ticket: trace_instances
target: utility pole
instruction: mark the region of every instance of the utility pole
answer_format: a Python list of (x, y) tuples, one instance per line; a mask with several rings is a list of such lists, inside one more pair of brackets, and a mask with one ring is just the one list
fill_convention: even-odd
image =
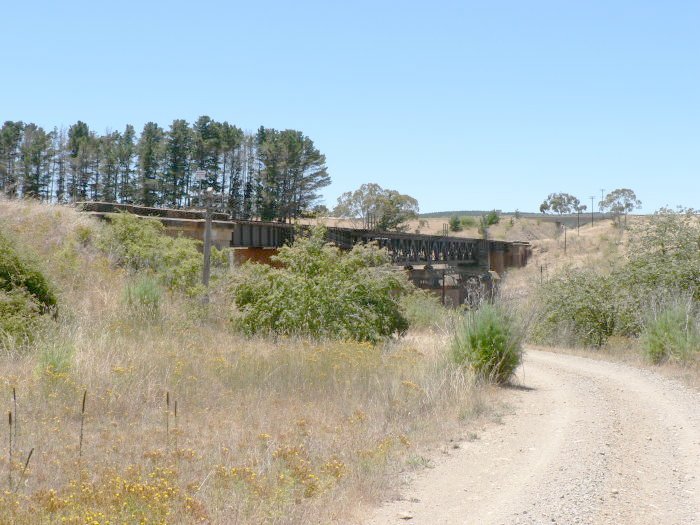
[(593, 224), (594, 220), (594, 196), (590, 196), (591, 202), (591, 224)]
[(206, 170), (199, 169), (194, 172), (195, 178), (199, 181), (200, 189), (200, 193), (205, 209), (205, 223), (203, 251), (202, 283), (205, 289), (204, 295), (202, 299), (203, 304), (208, 304), (209, 300), (208, 291), (208, 287), (210, 275), (210, 261), (212, 238), (212, 215), (213, 195), (214, 191), (212, 187), (204, 188), (206, 183), (207, 175)]
[(576, 210), (577, 212), (577, 235), (580, 235), (580, 222), (581, 206), (577, 206)]
[(564, 231), (564, 252), (566, 255), (567, 249), (567, 230), (565, 225), (563, 224), (562, 223), (562, 227)]
[(204, 235), (203, 258), (202, 283), (205, 288), (205, 294), (203, 298), (203, 303), (207, 304), (209, 299), (208, 294), (208, 289), (210, 274), (210, 261), (212, 238), (212, 205), (213, 189), (210, 187), (206, 189), (204, 197), (205, 203), (205, 228)]
[(443, 269), (442, 272), (442, 302), (442, 306), (445, 306), (446, 282), (445, 284), (445, 269)]

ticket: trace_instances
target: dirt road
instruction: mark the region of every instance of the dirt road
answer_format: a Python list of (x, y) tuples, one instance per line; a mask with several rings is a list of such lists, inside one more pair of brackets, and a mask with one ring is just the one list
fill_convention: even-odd
[(381, 506), (365, 523), (374, 525), (406, 523), (424, 525), (447, 524), (700, 524), (700, 394), (650, 372), (618, 364), (565, 355), (529, 350), (518, 376), (521, 388), (507, 392), (509, 408), (499, 424), (487, 425), (474, 441), (464, 441), (451, 455), (420, 474), (406, 486), (401, 499)]

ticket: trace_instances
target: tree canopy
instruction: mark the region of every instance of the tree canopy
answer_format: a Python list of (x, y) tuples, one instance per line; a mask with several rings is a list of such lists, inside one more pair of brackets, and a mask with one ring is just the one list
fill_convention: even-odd
[(337, 205), (334, 210), (334, 214), (339, 217), (361, 220), (364, 227), (369, 229), (374, 228), (387, 231), (405, 231), (408, 227), (406, 222), (417, 217), (419, 206), (416, 199), (408, 195), (402, 194), (395, 190), (385, 189), (375, 183), (366, 183), (353, 192), (345, 192), (338, 198)]
[[(7, 121), (0, 127), (0, 192), (9, 197), (30, 197), (57, 203), (91, 200), (177, 208), (197, 205), (202, 186), (212, 187), (218, 195), (216, 206), (235, 217), (285, 221), (312, 212), (320, 197), (319, 190), (330, 184), (325, 157), (302, 131), (260, 127), (255, 134), (247, 133), (229, 122), (218, 122), (207, 116), (201, 116), (193, 124), (181, 119), (174, 120), (167, 129), (154, 122), (147, 122), (139, 137), (131, 124), (122, 131), (109, 131), (100, 136), (84, 122), (78, 121), (67, 129), (55, 128), (48, 132), (35, 124)], [(194, 172), (204, 170), (207, 178), (202, 182), (195, 180)]]
[(581, 212), (587, 209), (586, 205), (581, 205), (579, 199), (574, 196), (567, 193), (553, 193), (548, 195), (547, 199), (539, 207), (541, 213), (546, 213), (550, 212), (559, 214), (560, 215)]
[(620, 222), (621, 215), (624, 215), (626, 221), (626, 215), (636, 209), (640, 208), (642, 203), (636, 196), (635, 192), (633, 190), (625, 188), (620, 188), (608, 193), (605, 197), (599, 204), (601, 210), (609, 211)]

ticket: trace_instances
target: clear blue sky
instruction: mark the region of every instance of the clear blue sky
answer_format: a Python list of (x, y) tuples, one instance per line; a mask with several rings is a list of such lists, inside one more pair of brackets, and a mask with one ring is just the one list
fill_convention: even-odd
[(339, 194), (369, 181), (415, 196), (424, 212), (455, 209), (492, 209), (535, 211), (549, 192), (565, 191), (590, 204), (589, 196), (620, 187), (634, 188), (648, 213), (666, 204), (700, 207), (700, 1), (595, 0), (418, 2), (252, 1), (44, 1), (4, 3), (0, 38), (0, 119), (38, 123), (48, 129), (82, 120), (99, 132), (154, 121), (166, 128), (176, 117), (192, 121), (202, 114), (252, 130), (260, 126), (302, 129), (326, 155), (333, 184), (323, 192), (330, 207)]

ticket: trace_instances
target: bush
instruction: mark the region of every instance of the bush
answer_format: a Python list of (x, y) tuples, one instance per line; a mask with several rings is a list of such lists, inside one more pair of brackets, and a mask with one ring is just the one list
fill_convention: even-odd
[[(536, 319), (532, 334), (534, 342), (549, 343), (560, 343), (601, 347), (614, 332), (617, 318), (616, 297), (611, 276), (600, 275), (590, 270), (568, 270), (561, 273), (545, 284), (538, 291), (539, 314)], [(568, 340), (562, 340), (562, 335), (566, 335)]]
[(672, 326), (674, 321), (665, 314), (651, 321), (645, 319), (644, 312), (668, 303), (668, 299), (682, 295), (688, 297), (691, 305), (695, 307), (700, 299), (700, 252), (697, 247), (700, 236), (700, 219), (694, 210), (684, 209), (675, 212), (664, 208), (642, 223), (633, 225), (630, 235), (627, 257), (616, 264), (607, 275), (589, 270), (566, 270), (542, 286), (538, 292), (539, 316), (531, 337), (537, 342), (602, 346), (610, 336), (638, 337), (643, 330), (653, 360), (667, 359), (666, 343), (681, 346), (687, 343), (664, 336), (657, 341), (649, 331), (651, 326), (662, 332)]
[(0, 348), (7, 348), (30, 341), (39, 323), (39, 318), (43, 314), (55, 311), (57, 300), (53, 288), (41, 271), (31, 255), (19, 252), (9, 238), (0, 231)]
[(450, 231), (454, 232), (458, 232), (463, 230), (463, 227), (460, 219), (459, 216), (455, 215), (456, 216), (452, 216), (449, 220), (449, 227)]
[(358, 245), (349, 252), (342, 252), (336, 247), (324, 242), (323, 228), (316, 228), (309, 238), (298, 238), (294, 245), (281, 248), (278, 256), (272, 258), (283, 266), (276, 269), (266, 265), (247, 263), (232, 278), (233, 299), (239, 310), (233, 322), (248, 334), (264, 332), (289, 335), (303, 335), (374, 342), (395, 333), (404, 331), (409, 325), (398, 303), (399, 297), (412, 289), (402, 272), (391, 269), (387, 252), (371, 245)]
[[(203, 262), (202, 255), (197, 248), (202, 242), (182, 237), (173, 238), (165, 235), (165, 228), (158, 220), (140, 218), (132, 214), (122, 213), (113, 216), (109, 226), (98, 243), (100, 247), (114, 257), (118, 264), (134, 271), (151, 271), (165, 287), (192, 295), (198, 294), (201, 290), (200, 282)], [(212, 266), (222, 266), (226, 261), (221, 251), (212, 248)]]
[(700, 351), (700, 335), (698, 331), (697, 322), (691, 311), (682, 305), (675, 305), (663, 310), (657, 315), (648, 319), (641, 337), (642, 344), (645, 352), (652, 362), (657, 364), (669, 360), (684, 361), (691, 357), (694, 353)]
[(483, 221), (486, 226), (489, 226), (497, 224), (500, 222), (500, 218), (499, 214), (496, 210), (492, 210), (485, 215), (483, 217)]
[(33, 257), (25, 253), (20, 254), (9, 238), (0, 231), (0, 290), (7, 292), (12, 292), (17, 289), (22, 289), (32, 296), (44, 313), (56, 307), (57, 301), (54, 290), (39, 268), (38, 264)]
[(469, 367), (481, 378), (498, 383), (505, 383), (510, 379), (521, 362), (522, 352), (523, 330), (518, 325), (513, 316), (501, 307), (487, 304), (475, 311), (467, 312), (464, 320), (457, 328), (452, 344), (452, 359), (457, 365)]
[(30, 341), (37, 325), (40, 314), (40, 306), (32, 296), (22, 289), (16, 289), (9, 291), (0, 289), (0, 348), (10, 347)]

